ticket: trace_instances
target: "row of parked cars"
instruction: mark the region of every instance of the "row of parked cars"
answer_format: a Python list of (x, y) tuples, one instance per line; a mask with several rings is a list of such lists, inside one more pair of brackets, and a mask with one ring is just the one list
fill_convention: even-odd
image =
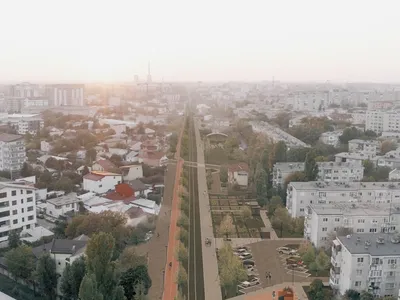
[(259, 275), (254, 262), (252, 259), (253, 257), (249, 248), (245, 246), (241, 246), (234, 249), (234, 254), (236, 255), (242, 260), (243, 264), (247, 271), (248, 278), (247, 280), (242, 282), (238, 285), (239, 289), (244, 289), (260, 284), (260, 280), (257, 276)]

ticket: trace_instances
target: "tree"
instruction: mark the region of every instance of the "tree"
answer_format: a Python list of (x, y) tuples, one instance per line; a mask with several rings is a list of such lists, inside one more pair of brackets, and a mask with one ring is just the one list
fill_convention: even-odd
[(148, 298), (146, 294), (145, 295), (146, 290), (144, 285), (143, 282), (140, 282), (135, 285), (134, 290), (135, 295), (133, 299), (134, 300), (148, 300)]
[(25, 161), (21, 169), (20, 174), (23, 177), (28, 177), (33, 175), (33, 168), (26, 162)]
[(375, 169), (375, 166), (373, 162), (369, 160), (364, 160), (363, 163), (364, 171), (364, 175), (368, 177), (368, 176), (372, 176), (371, 175)]
[(50, 257), (51, 256), (47, 253), (41, 256), (38, 261), (36, 271), (36, 278), (42, 291), (43, 295), (46, 299), (52, 300), (57, 298), (57, 281), (56, 264), (54, 259)]
[(221, 167), (220, 172), (220, 179), (222, 183), (227, 183), (228, 179), (228, 175), (227, 168), (225, 167)]
[(112, 154), (109, 160), (117, 166), (121, 166), (122, 164), (122, 157), (116, 154)]
[(11, 230), (10, 232), (9, 230), (8, 242), (8, 246), (13, 249), (18, 247), (21, 243), (20, 236), (20, 232), (17, 230)]
[(348, 144), (349, 141), (353, 139), (361, 138), (364, 134), (363, 131), (360, 130), (355, 127), (350, 127), (352, 128), (348, 128), (344, 129), (343, 133), (339, 138), (340, 142), (343, 144)]
[(309, 152), (310, 148), (306, 148), (302, 147), (304, 148), (291, 148), (291, 149), (287, 151), (287, 161), (294, 162), (304, 162), (306, 158), (307, 153)]
[(177, 256), (178, 260), (183, 264), (181, 265), (187, 266), (188, 260), (188, 251), (184, 244), (183, 243), (179, 243), (179, 245), (177, 249)]
[(285, 142), (284, 141), (280, 141), (274, 145), (274, 162), (286, 162), (287, 160), (287, 147)]
[(313, 181), (317, 179), (318, 173), (318, 166), (315, 159), (317, 156), (315, 149), (311, 150), (307, 153), (305, 163), (305, 170), (304, 172), (306, 177), (308, 181)]
[(147, 294), (148, 290), (151, 286), (152, 282), (150, 278), (148, 273), (147, 266), (143, 265), (141, 265), (135, 268), (132, 268), (121, 274), (120, 284), (124, 289), (126, 298), (131, 300), (134, 295), (135, 297), (135, 287), (138, 283), (142, 283), (144, 286), (144, 294)]
[(67, 193), (72, 192), (74, 188), (74, 184), (71, 179), (65, 176), (63, 176), (55, 183), (54, 188), (57, 190), (61, 190), (66, 192)]
[(89, 168), (85, 165), (82, 171), (82, 176), (84, 176), (89, 173), (90, 173), (90, 172)]
[(89, 272), (93, 274), (96, 281), (99, 292), (107, 299), (111, 298), (113, 294), (117, 284), (117, 280), (115, 272), (115, 263), (111, 261), (113, 257), (115, 245), (115, 240), (112, 235), (108, 233), (101, 232), (97, 234), (94, 234), (87, 244), (86, 252), (87, 258), (87, 268)]
[(310, 299), (317, 300), (323, 300), (325, 299), (325, 295), (323, 289), (324, 286), (322, 281), (320, 279), (316, 279), (311, 282), (310, 287), (309, 293)]
[(94, 274), (89, 273), (84, 276), (79, 291), (79, 299), (82, 300), (102, 300), (104, 299), (102, 294), (98, 291), (96, 279)]
[(309, 265), (313, 262), (314, 262), (316, 258), (315, 255), (315, 250), (312, 248), (310, 248), (302, 257), (303, 262), (308, 266)]
[(362, 291), (360, 295), (360, 300), (373, 300), (375, 299), (374, 295), (367, 291)]
[(306, 174), (304, 172), (300, 171), (295, 171), (297, 172), (292, 173), (288, 176), (287, 177), (285, 181), (285, 186), (291, 182), (303, 182), (307, 181)]
[(270, 216), (272, 216), (277, 208), (279, 207), (283, 207), (283, 202), (280, 196), (273, 196), (268, 203), (267, 208), (269, 217)]
[(224, 236), (229, 237), (229, 235), (233, 233), (235, 229), (233, 224), (233, 220), (231, 215), (230, 214), (226, 214), (222, 220), (219, 226), (218, 230), (220, 235)]
[(360, 293), (358, 291), (351, 289), (348, 290), (346, 290), (345, 295), (344, 294), (345, 298), (345, 299), (350, 300), (359, 300), (360, 298)]
[(307, 241), (303, 241), (300, 245), (298, 251), (299, 255), (302, 256), (306, 253), (311, 249), (313, 249), (313, 248), (312, 244), (309, 241), (305, 240)]
[(292, 219), (289, 214), (286, 208), (284, 207), (278, 207), (274, 212), (274, 214), (271, 220), (272, 227), (275, 229), (280, 229), (283, 231), (291, 232), (293, 230), (292, 223)]
[(134, 268), (140, 265), (144, 265), (148, 262), (145, 256), (138, 255), (136, 252), (136, 248), (134, 246), (130, 246), (125, 248), (119, 257), (118, 262), (118, 269), (122, 272), (124, 272), (131, 268)]
[(242, 215), (244, 220), (248, 219), (252, 217), (252, 211), (250, 207), (248, 206), (244, 206), (241, 210)]
[(65, 267), (61, 281), (61, 285), (60, 287), (64, 296), (74, 300), (78, 299), (79, 293), (79, 289), (86, 272), (86, 266), (84, 257), (74, 260), (72, 264)]
[(332, 246), (333, 239), (334, 240), (335, 240), (337, 236), (346, 236), (353, 233), (353, 231), (351, 228), (345, 227), (338, 227), (336, 231), (329, 232), (327, 235), (326, 246), (328, 248)]
[(35, 267), (34, 266), (34, 256), (31, 248), (26, 245), (21, 245), (16, 248), (11, 250), (6, 253), (5, 257), (8, 269), (8, 270), (14, 277), (22, 279), (30, 279), (33, 271)]
[(257, 200), (260, 206), (264, 206), (266, 203), (268, 192), (268, 175), (264, 168), (262, 167), (260, 163), (258, 163), (256, 168), (255, 177), (256, 190)]
[(113, 300), (127, 300), (127, 299), (124, 294), (124, 288), (121, 286), (117, 286), (117, 287), (114, 293)]
[(183, 213), (181, 212), (179, 219), (177, 223), (178, 226), (183, 228), (187, 230), (188, 230), (189, 225), (189, 221), (187, 216)]
[(91, 148), (86, 151), (86, 157), (85, 155), (86, 161), (90, 164), (92, 164), (95, 160), (96, 162), (97, 152), (94, 148)]
[(381, 151), (380, 149), (381, 155), (387, 154), (386, 153), (393, 150), (396, 150), (397, 146), (397, 144), (391, 141), (384, 141), (381, 145)]
[(188, 231), (183, 228), (180, 228), (179, 233), (179, 239), (181, 242), (182, 243), (186, 246), (188, 245)]
[(186, 271), (184, 267), (181, 265), (180, 264), (178, 273), (177, 275), (176, 282), (178, 285), (180, 291), (186, 291), (187, 289), (188, 280), (188, 276)]

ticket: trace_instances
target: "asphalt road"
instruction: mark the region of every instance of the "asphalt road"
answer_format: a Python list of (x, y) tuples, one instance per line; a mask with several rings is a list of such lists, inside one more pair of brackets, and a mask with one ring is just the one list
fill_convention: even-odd
[[(197, 168), (193, 167), (189, 167), (189, 199), (190, 203), (189, 212), (189, 242), (188, 273), (188, 300), (205, 300), (204, 291), (203, 262), (202, 255), (202, 244), (200, 222), (199, 199)], [(189, 161), (197, 161), (197, 151), (196, 140), (194, 130), (193, 120), (190, 120), (189, 137)]]

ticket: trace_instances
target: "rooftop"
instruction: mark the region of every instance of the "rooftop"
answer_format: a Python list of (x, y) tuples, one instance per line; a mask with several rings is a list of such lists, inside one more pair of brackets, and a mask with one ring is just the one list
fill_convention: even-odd
[(400, 190), (400, 182), (351, 182), (343, 184), (344, 183), (332, 183), (320, 181), (311, 181), (307, 182), (291, 182), (289, 185), (296, 189), (301, 190), (344, 190), (352, 191), (355, 190), (380, 190), (385, 189)]
[(231, 172), (235, 172), (242, 171), (249, 172), (249, 168), (247, 164), (248, 163), (240, 162), (242, 163), (233, 164), (228, 166), (228, 171)]
[(351, 254), (368, 254), (372, 256), (400, 256), (400, 244), (395, 240), (399, 237), (395, 234), (383, 234), (375, 233), (373, 234), (369, 233), (367, 234), (354, 234), (346, 236), (341, 236), (337, 238), (343, 245)]
[(353, 139), (348, 142), (348, 143), (352, 143), (365, 144), (374, 144), (378, 146), (380, 145), (380, 142), (376, 140), (367, 140), (357, 139)]
[(304, 169), (305, 163), (301, 162), (278, 162), (274, 164), (274, 169), (278, 169), (282, 172), (290, 172), (303, 171)]
[(18, 140), (23, 138), (23, 136), (19, 135), (9, 134), (5, 133), (1, 133), (0, 136), (0, 141), (3, 142), (10, 142)]
[(59, 197), (46, 200), (47, 202), (56, 206), (70, 204), (74, 203), (79, 202), (79, 198), (78, 200), (76, 193), (69, 193), (69, 194)]
[(368, 156), (362, 153), (354, 153), (346, 152), (343, 152), (335, 154), (335, 157), (347, 158), (354, 159), (363, 160), (368, 159)]
[(334, 204), (314, 205), (310, 205), (310, 208), (318, 215), (335, 215), (358, 216), (387, 216), (390, 214), (400, 214), (400, 207), (392, 206), (392, 208), (390, 204), (383, 204), (375, 205), (368, 203), (332, 203)]

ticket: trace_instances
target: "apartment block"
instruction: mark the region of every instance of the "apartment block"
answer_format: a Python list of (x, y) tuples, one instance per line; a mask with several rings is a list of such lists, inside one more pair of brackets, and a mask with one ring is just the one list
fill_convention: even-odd
[(371, 157), (363, 153), (358, 153), (343, 152), (335, 154), (335, 162), (350, 163), (351, 163), (357, 164), (361, 166), (363, 165), (363, 161), (366, 160), (371, 159)]
[(0, 182), (0, 242), (6, 241), (11, 230), (23, 229), (21, 230), (31, 229), (35, 227), (36, 219), (36, 206), (35, 189), (33, 185), (25, 184), (21, 182), (15, 182)]
[(0, 170), (19, 171), (26, 160), (25, 143), (23, 137), (19, 135), (7, 134), (0, 134)]
[(400, 113), (395, 111), (376, 111), (370, 110), (366, 112), (366, 117), (365, 130), (371, 130), (379, 134), (383, 132), (396, 132), (400, 131)]
[(84, 106), (84, 84), (60, 84), (56, 85), (48, 86), (47, 89), (46, 94), (53, 106)]
[(336, 204), (316, 205), (311, 205), (305, 210), (304, 231), (304, 237), (310, 241), (316, 247), (330, 247), (329, 240), (329, 234), (336, 233), (339, 228), (345, 228), (350, 229), (355, 233), (391, 233), (400, 228), (400, 205), (383, 204), (375, 205), (364, 203), (334, 203)]
[(365, 203), (373, 205), (390, 204), (400, 204), (400, 183), (394, 182), (363, 182), (335, 183), (316, 181), (308, 182), (292, 182), (288, 184), (286, 206), (291, 216), (294, 217), (304, 216), (306, 208), (310, 205), (332, 204), (339, 203)]
[[(339, 182), (344, 183), (356, 181), (360, 181), (363, 177), (364, 171), (364, 167), (358, 163), (348, 162), (318, 162), (318, 180), (328, 182)], [(286, 181), (290, 174), (300, 171), (304, 171), (305, 163), (288, 162), (283, 163), (276, 163), (273, 168), (273, 187), (279, 187), (277, 186), (283, 187)]]
[(381, 146), (381, 142), (379, 141), (373, 140), (369, 140), (353, 139), (348, 142), (348, 148), (350, 153), (361, 153), (368, 157), (369, 158), (375, 157), (379, 152), (380, 154)]
[(329, 281), (332, 288), (337, 289), (340, 294), (344, 295), (346, 290), (353, 289), (360, 292), (366, 290), (370, 291), (376, 296), (398, 296), (400, 285), (399, 277), (400, 271), (400, 254), (399, 250), (400, 244), (400, 237), (396, 234), (387, 234), (371, 233), (369, 234), (355, 234), (337, 237), (333, 242), (332, 249), (330, 277)]

